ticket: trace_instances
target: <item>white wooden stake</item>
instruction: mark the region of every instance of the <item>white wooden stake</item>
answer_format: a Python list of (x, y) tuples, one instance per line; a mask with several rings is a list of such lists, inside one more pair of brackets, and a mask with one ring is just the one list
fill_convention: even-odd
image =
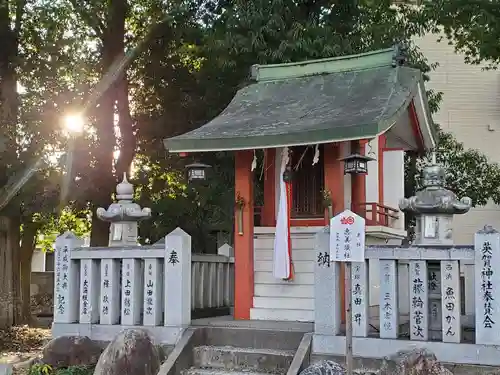
[(353, 375), (353, 356), (352, 339), (353, 335), (352, 314), (352, 299), (351, 292), (352, 266), (351, 262), (345, 262), (345, 288), (346, 310), (346, 365), (347, 375)]

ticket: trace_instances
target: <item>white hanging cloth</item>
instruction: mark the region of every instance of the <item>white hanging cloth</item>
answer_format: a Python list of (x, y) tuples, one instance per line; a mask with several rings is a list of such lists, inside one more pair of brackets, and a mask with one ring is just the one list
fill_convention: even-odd
[(319, 149), (319, 145), (317, 144), (316, 143), (315, 149), (315, 153), (314, 153), (312, 165), (314, 166), (315, 165), (319, 162), (320, 153)]
[(251, 166), (251, 170), (252, 172), (256, 169), (257, 165), (257, 160), (256, 151), (254, 150), (253, 160), (252, 161)]
[(277, 216), (273, 260), (273, 276), (278, 279), (283, 279), (288, 280), (292, 278), (290, 228), (289, 205), (291, 205), (287, 183), (283, 182), (283, 173), (284, 173), (289, 160), (289, 155), (288, 148), (286, 147), (282, 150), (281, 160), (281, 164), (279, 180), (279, 202)]

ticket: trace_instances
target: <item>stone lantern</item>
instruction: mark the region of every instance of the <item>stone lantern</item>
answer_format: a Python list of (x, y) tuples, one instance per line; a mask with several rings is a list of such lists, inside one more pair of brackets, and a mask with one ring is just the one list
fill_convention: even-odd
[(445, 188), (445, 170), (442, 166), (436, 165), (431, 165), (424, 168), (422, 174), (422, 183), (423, 187), (413, 197), (402, 199), (398, 205), (402, 212), (414, 214), (416, 218), (415, 245), (429, 245), (436, 246), (453, 244), (452, 231), (452, 223), (454, 214), (465, 214), (471, 209), (471, 198), (465, 197), (459, 200), (453, 192)]
[[(466, 214), (471, 209), (471, 199), (467, 197), (460, 199), (451, 191), (445, 188), (445, 169), (438, 165), (431, 165), (424, 168), (422, 172), (422, 187), (414, 196), (400, 201), (399, 207), (403, 212), (415, 214), (416, 219), (415, 246), (453, 246), (452, 225), (454, 214)], [(441, 268), (439, 262), (427, 261), (427, 276), (429, 308), (429, 334), (431, 340), (442, 338)]]
[(133, 202), (134, 187), (128, 181), (124, 172), (123, 181), (117, 185), (116, 192), (116, 196), (117, 202), (111, 204), (107, 210), (100, 207), (96, 210), (97, 217), (101, 220), (111, 222), (110, 229), (109, 246), (138, 246), (138, 221), (151, 218), (151, 208), (141, 208), (138, 204)]

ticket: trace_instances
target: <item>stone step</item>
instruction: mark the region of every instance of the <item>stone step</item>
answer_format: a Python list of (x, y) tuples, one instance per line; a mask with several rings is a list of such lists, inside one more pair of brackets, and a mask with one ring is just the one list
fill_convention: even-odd
[(265, 308), (257, 308), (253, 307), (255, 308), (251, 308), (250, 315), (251, 320), (273, 320), (277, 321), (300, 322), (314, 322), (314, 310), (281, 309)]
[(228, 346), (198, 346), (193, 349), (194, 359), (194, 366), (204, 368), (235, 370), (242, 369), (269, 372), (281, 372), (285, 373), (288, 369), (293, 359), (294, 354), (294, 350), (282, 350), (266, 349), (244, 348)]
[(276, 375), (283, 375), (287, 372), (260, 372), (249, 370), (229, 370), (209, 368), (201, 368), (193, 367), (186, 370), (182, 370), (181, 374), (184, 375), (271, 375), (269, 374)]

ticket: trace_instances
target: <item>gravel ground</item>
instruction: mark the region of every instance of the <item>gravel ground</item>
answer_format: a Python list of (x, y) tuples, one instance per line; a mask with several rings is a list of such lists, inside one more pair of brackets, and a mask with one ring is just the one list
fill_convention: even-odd
[(16, 363), (25, 361), (39, 354), (44, 346), (51, 337), (50, 329), (34, 328), (26, 326), (17, 326), (4, 330), (0, 330), (0, 363)]

